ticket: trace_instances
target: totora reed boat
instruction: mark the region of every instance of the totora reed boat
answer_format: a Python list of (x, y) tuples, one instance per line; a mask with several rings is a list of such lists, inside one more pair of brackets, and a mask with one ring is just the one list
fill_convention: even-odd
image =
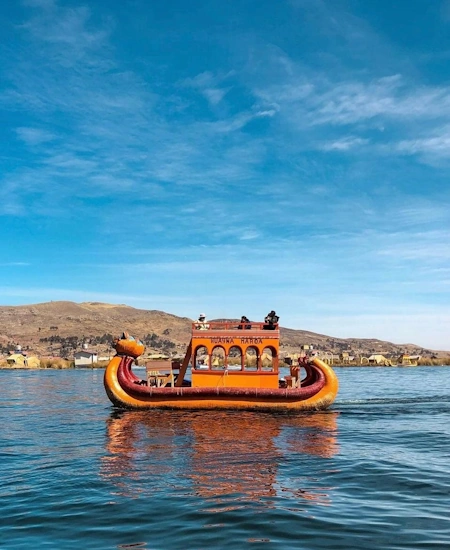
[[(279, 343), (280, 333), (278, 325), (270, 328), (263, 323), (240, 324), (235, 322), (210, 322), (201, 326), (193, 322), (191, 339), (183, 361), (152, 360), (146, 363), (146, 379), (142, 380), (132, 371), (132, 365), (144, 351), (144, 344), (125, 333), (113, 342), (117, 354), (107, 366), (104, 377), (104, 384), (107, 395), (115, 406), (127, 409), (150, 409), (155, 408), (188, 409), (300, 410), (320, 410), (328, 408), (334, 401), (338, 390), (338, 380), (332, 368), (318, 358), (303, 358), (299, 365), (291, 366), (289, 376), (280, 377), (279, 366)], [(189, 370), (191, 379), (185, 377)]]

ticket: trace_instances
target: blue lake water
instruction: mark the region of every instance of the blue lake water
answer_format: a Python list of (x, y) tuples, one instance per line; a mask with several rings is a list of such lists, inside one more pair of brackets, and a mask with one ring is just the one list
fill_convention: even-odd
[(265, 413), (148, 411), (144, 412), (115, 412), (104, 393), (101, 370), (39, 371), (0, 371), (1, 396), (0, 405), (0, 547), (7, 550), (124, 549), (170, 550), (237, 549), (450, 549), (450, 367), (414, 367), (410, 368), (336, 368), (341, 387), (337, 402), (328, 412), (290, 415)]

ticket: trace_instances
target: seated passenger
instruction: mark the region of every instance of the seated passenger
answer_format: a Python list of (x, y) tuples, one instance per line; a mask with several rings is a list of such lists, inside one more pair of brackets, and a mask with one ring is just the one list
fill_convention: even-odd
[(264, 324), (263, 329), (268, 330), (274, 330), (278, 324), (279, 318), (274, 310), (273, 310), (269, 312), (269, 314), (265, 317), (264, 321), (265, 325)]
[(238, 329), (251, 329), (251, 324), (244, 324), (246, 323), (250, 323), (249, 319), (245, 316), (242, 316), (240, 322), (242, 324), (239, 324)]
[(195, 328), (198, 330), (207, 330), (209, 329), (209, 325), (206, 321), (206, 317), (204, 313), (201, 313), (195, 325)]

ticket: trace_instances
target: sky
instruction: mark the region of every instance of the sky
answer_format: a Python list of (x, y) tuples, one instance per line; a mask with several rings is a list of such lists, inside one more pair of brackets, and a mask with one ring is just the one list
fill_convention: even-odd
[(196, 318), (203, 311), (209, 319), (246, 317), (261, 321), (270, 309), (276, 309), (282, 326), (345, 338), (377, 338), (398, 344), (412, 343), (431, 349), (450, 351), (450, 0), (365, 1), (361, 0), (167, 0), (162, 2), (143, 0), (11, 0), (0, 4), (0, 143), (0, 227), (2, 238), (0, 262), (0, 305), (19, 305), (59, 300), (109, 302)]

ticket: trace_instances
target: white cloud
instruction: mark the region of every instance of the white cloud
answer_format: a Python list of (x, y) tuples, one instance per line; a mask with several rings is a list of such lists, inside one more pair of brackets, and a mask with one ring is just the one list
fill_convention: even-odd
[(208, 88), (203, 89), (203, 93), (210, 103), (210, 104), (214, 106), (221, 102), (224, 96), (226, 95), (227, 91), (226, 89)]
[(427, 156), (428, 155), (438, 157), (450, 157), (450, 126), (445, 126), (434, 136), (403, 140), (399, 141), (396, 147), (397, 151), (400, 153), (408, 155), (414, 155), (419, 154)]
[(103, 45), (109, 33), (109, 28), (99, 29), (93, 29), (93, 25), (90, 26), (91, 12), (86, 6), (76, 7), (60, 7), (55, 2), (42, 0), (32, 2), (32, 6), (40, 9), (22, 26), (35, 38), (44, 43), (54, 44), (61, 48), (60, 52), (53, 50), (53, 56), (61, 61), (69, 61), (69, 55), (72, 61), (81, 59), (88, 51)]
[(254, 240), (261, 236), (259, 232), (254, 230), (248, 229), (246, 231), (245, 229), (239, 239), (243, 241)]
[(20, 139), (26, 143), (31, 146), (41, 144), (46, 142), (51, 141), (55, 138), (55, 135), (51, 132), (38, 128), (21, 127), (16, 129), (16, 132)]
[(187, 78), (182, 81), (180, 85), (198, 90), (207, 100), (213, 108), (220, 103), (231, 88), (227, 86), (220, 85), (234, 74), (230, 73), (222, 75), (216, 75), (209, 71), (206, 71), (191, 78)]
[(297, 122), (300, 117), (311, 125), (348, 125), (383, 117), (388, 120), (423, 119), (442, 121), (443, 116), (450, 117), (450, 87), (434, 87), (418, 86), (398, 74), (383, 77), (366, 82), (359, 80), (335, 81), (315, 76), (313, 81), (305, 81), (305, 76), (284, 76), (289, 82), (270, 86), (266, 89), (258, 88), (254, 90), (256, 96), (270, 104), (276, 104), (284, 115), (291, 116), (293, 111), (296, 116), (293, 122)]
[(346, 136), (334, 141), (330, 142), (323, 143), (319, 148), (325, 151), (347, 151), (355, 148), (362, 145), (366, 145), (369, 141), (369, 140), (352, 136)]

